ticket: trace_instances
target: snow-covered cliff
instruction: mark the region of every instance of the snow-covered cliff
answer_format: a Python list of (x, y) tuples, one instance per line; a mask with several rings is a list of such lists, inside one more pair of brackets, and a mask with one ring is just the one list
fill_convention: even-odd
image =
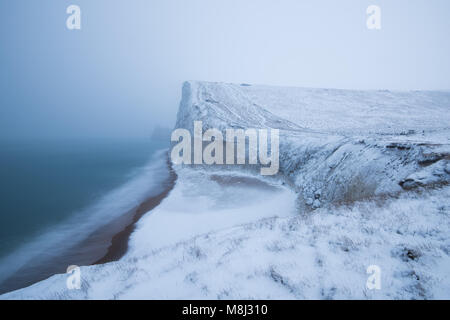
[[(391, 299), (450, 298), (450, 190), (449, 184), (450, 126), (450, 92), (403, 92), (289, 88), (198, 82), (186, 82), (183, 87), (183, 95), (175, 127), (193, 130), (193, 121), (202, 121), (204, 128), (274, 128), (280, 130), (280, 174), (275, 177), (262, 177), (250, 167), (233, 166), (175, 167), (178, 177), (175, 187), (161, 205), (140, 220), (130, 240), (130, 250), (119, 262), (81, 268), (82, 285), (80, 290), (68, 290), (66, 286), (67, 275), (57, 275), (27, 288), (1, 296), (7, 299), (23, 298), (100, 299), (141, 298), (206, 298), (210, 299), (259, 298), (327, 299), (332, 298)], [(377, 265), (381, 270), (381, 290), (370, 290), (366, 287), (367, 267)]]
[(202, 120), (204, 129), (215, 128), (222, 130), (229, 128), (273, 128), (281, 130), (280, 147), (280, 165), (281, 175), (286, 178), (299, 194), (300, 205), (319, 207), (323, 203), (358, 200), (375, 196), (393, 194), (419, 186), (448, 184), (450, 180), (449, 172), (450, 148), (450, 92), (414, 92), (358, 91), (327, 89), (309, 89), (194, 82), (186, 82), (183, 87), (183, 96), (175, 127), (192, 129), (193, 121)]

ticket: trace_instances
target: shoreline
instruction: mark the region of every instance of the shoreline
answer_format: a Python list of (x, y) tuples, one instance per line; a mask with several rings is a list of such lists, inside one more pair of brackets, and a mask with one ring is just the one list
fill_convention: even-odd
[(68, 248), (60, 255), (39, 261), (37, 261), (31, 266), (26, 265), (18, 270), (0, 284), (0, 295), (27, 287), (44, 280), (56, 274), (66, 274), (66, 268), (70, 265), (85, 266), (102, 264), (118, 260), (124, 256), (128, 250), (129, 238), (132, 233), (135, 229), (136, 224), (144, 214), (152, 210), (160, 204), (167, 196), (173, 188), (178, 177), (172, 167), (169, 157), (166, 160), (167, 169), (170, 173), (168, 179), (162, 183), (162, 190), (159, 194), (146, 197), (140, 204), (129, 210), (117, 218), (87, 235), (85, 239)]
[(149, 212), (158, 206), (168, 195), (175, 185), (177, 178), (177, 176), (171, 165), (169, 158), (167, 156), (167, 167), (169, 171), (169, 179), (163, 184), (163, 192), (155, 196), (149, 197), (136, 207), (128, 212), (127, 216), (129, 216), (131, 212), (132, 220), (124, 228), (112, 237), (110, 246), (108, 247), (107, 252), (103, 257), (91, 264), (96, 265), (116, 261), (123, 257), (128, 252), (129, 239), (136, 226), (136, 223), (141, 219), (143, 215)]

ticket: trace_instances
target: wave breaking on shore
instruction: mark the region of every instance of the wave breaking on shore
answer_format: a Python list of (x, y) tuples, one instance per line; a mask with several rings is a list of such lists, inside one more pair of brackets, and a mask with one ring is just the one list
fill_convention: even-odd
[(128, 242), (128, 238), (117, 241), (113, 241), (116, 236), (135, 222), (136, 215), (148, 201), (164, 193), (173, 186), (173, 179), (167, 161), (167, 150), (161, 150), (156, 152), (144, 166), (135, 170), (125, 184), (107, 193), (92, 205), (76, 213), (69, 219), (54, 228), (44, 231), (32, 241), (16, 250), (11, 254), (0, 260), (0, 293), (18, 289), (47, 278), (55, 273), (64, 273), (69, 265), (89, 265), (100, 261), (113, 260), (124, 254), (120, 248)]

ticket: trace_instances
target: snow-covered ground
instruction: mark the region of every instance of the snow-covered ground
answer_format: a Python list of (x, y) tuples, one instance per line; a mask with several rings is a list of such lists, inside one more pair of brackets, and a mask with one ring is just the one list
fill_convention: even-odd
[[(202, 120), (204, 128), (277, 128), (281, 130), (280, 145), (280, 174), (269, 178), (257, 175), (258, 171), (245, 167), (175, 167), (178, 177), (176, 186), (160, 206), (143, 217), (131, 237), (129, 253), (118, 262), (81, 268), (82, 290), (67, 290), (66, 284), (67, 275), (56, 275), (30, 287), (0, 296), (4, 299), (42, 299), (53, 298), (72, 299), (185, 298), (232, 299), (236, 298), (351, 299), (393, 299), (450, 298), (450, 92), (430, 92), (350, 91), (342, 90), (286, 88), (195, 82), (188, 82), (184, 86), (176, 127), (192, 129), (193, 120)], [(381, 290), (366, 289), (367, 267), (376, 264), (381, 270)]]

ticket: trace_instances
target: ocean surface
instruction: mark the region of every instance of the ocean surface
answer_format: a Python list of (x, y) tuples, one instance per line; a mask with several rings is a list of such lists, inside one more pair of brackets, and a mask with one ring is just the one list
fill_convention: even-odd
[(33, 265), (33, 261), (42, 261), (42, 257), (50, 252), (56, 256), (63, 247), (68, 247), (77, 241), (81, 241), (93, 230), (135, 206), (152, 192), (157, 193), (159, 183), (167, 174), (164, 167), (165, 159), (161, 150), (168, 146), (163, 143), (146, 139), (112, 140), (17, 143), (1, 142), (0, 147), (0, 190), (1, 194), (0, 209), (0, 283), (19, 270), (25, 265)]

